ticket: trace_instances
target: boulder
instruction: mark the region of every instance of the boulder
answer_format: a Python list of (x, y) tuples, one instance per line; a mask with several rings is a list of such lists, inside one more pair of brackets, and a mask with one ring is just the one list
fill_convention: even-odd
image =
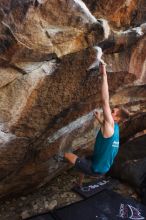
[[(121, 138), (126, 141), (138, 132), (146, 129), (145, 110), (146, 103), (145, 88), (146, 73), (145, 66), (145, 12), (136, 0), (128, 1), (123, 0), (115, 3), (114, 8), (112, 0), (106, 4), (102, 1), (96, 1), (101, 4), (95, 4), (95, 1), (66, 0), (20, 0), (0, 0), (0, 16), (1, 20), (0, 29), (0, 198), (18, 194), (25, 194), (47, 183), (65, 168), (63, 164), (57, 163), (53, 160), (53, 156), (61, 150), (65, 148), (71, 148), (75, 151), (82, 151), (87, 148), (92, 147), (95, 139), (95, 132), (93, 120), (93, 111), (96, 107), (101, 112), (101, 99), (100, 90), (101, 80), (100, 76), (86, 71), (93, 62), (96, 55), (93, 45), (100, 46), (103, 50), (104, 54), (103, 58), (107, 64), (111, 107), (124, 105), (130, 112), (131, 116), (129, 121), (121, 124)], [(132, 23), (131, 16), (137, 9), (137, 16)], [(113, 10), (116, 11), (116, 17), (113, 17)], [(124, 18), (123, 10), (127, 10)], [(134, 120), (133, 125), (130, 124), (130, 120)], [(141, 1), (144, 6), (145, 1)], [(105, 11), (102, 10), (104, 5)]]
[(142, 136), (135, 138), (134, 139), (129, 141), (122, 145), (121, 146), (120, 151), (115, 161), (111, 170), (111, 175), (124, 181), (129, 183), (130, 184), (138, 190), (140, 190), (140, 188), (146, 176), (146, 145), (145, 147), (146, 139), (146, 135), (142, 135)]

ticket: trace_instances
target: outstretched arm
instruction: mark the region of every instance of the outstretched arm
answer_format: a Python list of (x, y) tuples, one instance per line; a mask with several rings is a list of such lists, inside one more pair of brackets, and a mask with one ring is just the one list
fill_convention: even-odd
[(108, 82), (107, 77), (106, 68), (104, 64), (100, 64), (100, 73), (102, 77), (101, 93), (102, 103), (103, 112), (104, 118), (104, 122), (109, 124), (113, 126), (114, 125), (114, 121), (112, 116), (110, 107), (109, 102), (109, 95)]

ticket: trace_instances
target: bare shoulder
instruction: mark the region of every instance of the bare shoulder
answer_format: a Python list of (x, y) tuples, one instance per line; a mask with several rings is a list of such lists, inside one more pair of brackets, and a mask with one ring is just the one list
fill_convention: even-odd
[(104, 121), (104, 123), (102, 125), (101, 129), (102, 133), (105, 138), (108, 138), (112, 136), (114, 132), (114, 121), (110, 123), (106, 121)]

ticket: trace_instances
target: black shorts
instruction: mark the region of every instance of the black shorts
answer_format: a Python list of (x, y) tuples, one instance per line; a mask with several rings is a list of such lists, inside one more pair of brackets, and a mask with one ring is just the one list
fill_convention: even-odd
[(75, 164), (75, 166), (74, 166), (76, 170), (86, 175), (95, 176), (102, 175), (98, 173), (93, 171), (92, 166), (92, 158), (90, 157), (87, 158), (77, 158)]

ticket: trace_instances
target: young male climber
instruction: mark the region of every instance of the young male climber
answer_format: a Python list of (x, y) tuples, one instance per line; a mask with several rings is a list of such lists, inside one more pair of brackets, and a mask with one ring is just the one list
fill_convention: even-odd
[(82, 180), (83, 182), (84, 175), (96, 176), (104, 174), (106, 174), (109, 170), (118, 152), (119, 148), (119, 128), (118, 123), (129, 117), (129, 116), (128, 112), (121, 108), (114, 108), (111, 112), (111, 109), (109, 103), (109, 96), (108, 83), (106, 69), (106, 65), (101, 63), (99, 69), (102, 78), (101, 91), (102, 104), (103, 114), (103, 120), (101, 120), (100, 114), (96, 110), (94, 114), (95, 118), (100, 122), (101, 127), (96, 137), (96, 139), (94, 147), (93, 154), (90, 160), (86, 159), (80, 158), (75, 154), (66, 152), (63, 157), (72, 164), (73, 164), (76, 169), (80, 172), (79, 185), (82, 185)]

